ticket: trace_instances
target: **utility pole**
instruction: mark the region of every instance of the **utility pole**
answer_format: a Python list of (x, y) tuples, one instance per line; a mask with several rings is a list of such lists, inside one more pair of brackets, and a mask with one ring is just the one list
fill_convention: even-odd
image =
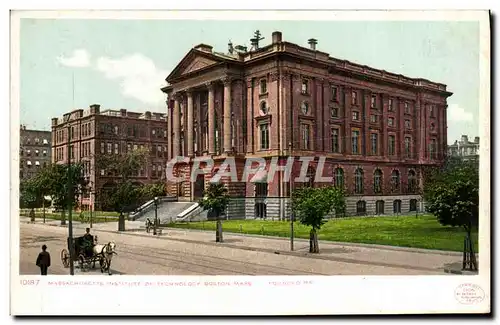
[[(290, 197), (289, 201), (290, 209), (290, 250), (293, 251), (294, 249), (294, 215), (291, 204), (292, 203), (292, 199), (293, 179), (293, 163), (292, 165), (292, 169), (290, 175), (289, 184), (290, 194), (289, 192)], [(289, 142), (289, 156), (292, 156), (292, 144), (293, 143)]]
[(70, 257), (70, 275), (74, 275), (74, 254), (73, 239), (72, 216), (72, 211), (73, 205), (72, 207), (73, 195), (72, 191), (71, 170), (71, 144), (70, 146), (71, 135), (70, 133), (71, 129), (70, 124), (68, 119), (68, 136), (67, 147), (68, 145), (67, 153), (68, 157), (67, 158), (67, 183), (68, 191), (67, 196), (68, 218), (68, 224), (69, 236), (68, 241)]

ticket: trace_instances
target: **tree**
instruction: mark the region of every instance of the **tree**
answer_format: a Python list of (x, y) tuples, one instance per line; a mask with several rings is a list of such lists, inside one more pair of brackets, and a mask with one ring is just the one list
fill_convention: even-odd
[(105, 169), (113, 175), (118, 176), (118, 182), (114, 187), (102, 193), (101, 201), (104, 205), (109, 207), (119, 213), (119, 231), (125, 231), (125, 222), (124, 213), (132, 211), (136, 208), (141, 198), (141, 194), (140, 187), (133, 184), (130, 180), (133, 176), (137, 175), (139, 171), (146, 165), (148, 160), (149, 150), (145, 149), (135, 149), (121, 155), (114, 155), (110, 154), (97, 156), (96, 165), (99, 169)]
[(148, 201), (153, 199), (157, 197), (165, 196), (166, 191), (164, 183), (156, 183), (152, 184), (147, 184), (141, 187), (140, 190), (140, 194), (143, 201)]
[(447, 162), (441, 170), (429, 173), (424, 184), (424, 198), (427, 203), (427, 208), (428, 212), (432, 213), (443, 226), (463, 227), (465, 231), (464, 246), (463, 269), (477, 270), (477, 265), (471, 235), (473, 228), (477, 229), (479, 220), (479, 170), (476, 162), (470, 162), (453, 160)]
[(199, 204), (202, 208), (210, 213), (215, 215), (217, 221), (216, 232), (216, 242), (223, 242), (222, 229), (222, 223), (219, 217), (225, 212), (229, 202), (228, 190), (223, 183), (217, 183), (211, 182), (207, 190), (204, 191), (204, 195)]
[(342, 189), (335, 187), (322, 187), (320, 188), (305, 187), (294, 190), (292, 197), (292, 209), (295, 216), (299, 219), (300, 223), (311, 227), (310, 236), (310, 253), (319, 253), (319, 246), (317, 232), (325, 222), (325, 216), (334, 211), (336, 214), (345, 212), (345, 194)]

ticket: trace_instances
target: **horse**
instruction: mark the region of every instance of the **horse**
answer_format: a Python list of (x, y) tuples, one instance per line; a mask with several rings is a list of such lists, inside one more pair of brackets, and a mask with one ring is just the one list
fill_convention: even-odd
[(104, 245), (100, 244), (94, 246), (94, 255), (102, 257), (101, 268), (101, 273), (103, 273), (105, 269), (106, 270), (107, 270), (109, 275), (111, 275), (111, 271), (110, 267), (113, 254), (117, 254), (115, 250), (116, 244), (113, 240)]

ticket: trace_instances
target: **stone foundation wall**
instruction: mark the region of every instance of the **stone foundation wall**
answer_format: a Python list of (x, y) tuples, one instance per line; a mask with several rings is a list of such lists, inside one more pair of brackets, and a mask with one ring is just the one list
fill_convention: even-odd
[[(346, 198), (346, 211), (345, 215), (337, 215), (333, 213), (326, 218), (345, 217), (354, 216), (358, 215), (357, 208), (357, 201), (366, 201), (366, 213), (362, 215), (407, 215), (415, 212), (410, 210), (410, 199), (417, 199), (417, 206), (419, 213), (422, 212), (422, 204), (418, 195), (399, 195), (397, 196), (359, 196)], [(269, 197), (247, 197), (243, 198), (232, 198), (228, 207), (228, 219), (254, 219), (259, 217), (256, 210), (256, 204), (260, 203), (265, 205), (265, 215), (266, 219), (280, 220), (280, 210), (284, 210), (282, 218), (288, 221), (290, 216), (290, 209), (289, 198)], [(377, 213), (376, 208), (376, 200), (384, 201), (384, 209), (383, 213)], [(401, 200), (401, 213), (394, 213), (394, 200)]]

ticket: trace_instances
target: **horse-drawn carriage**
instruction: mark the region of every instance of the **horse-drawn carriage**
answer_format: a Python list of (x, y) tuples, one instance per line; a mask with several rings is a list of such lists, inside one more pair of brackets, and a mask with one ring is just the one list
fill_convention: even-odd
[[(115, 243), (113, 242), (103, 245), (97, 244), (97, 236), (87, 235), (73, 238), (73, 262), (77, 261), (79, 268), (83, 271), (87, 271), (91, 268), (95, 268), (96, 261), (99, 261), (101, 272), (108, 271), (108, 274), (111, 274), (110, 266), (112, 255), (116, 254), (115, 250)], [(69, 237), (67, 243), (67, 249), (63, 249), (61, 252), (61, 258), (63, 265), (65, 268), (69, 267), (70, 261), (70, 256), (69, 251), (71, 250)]]

